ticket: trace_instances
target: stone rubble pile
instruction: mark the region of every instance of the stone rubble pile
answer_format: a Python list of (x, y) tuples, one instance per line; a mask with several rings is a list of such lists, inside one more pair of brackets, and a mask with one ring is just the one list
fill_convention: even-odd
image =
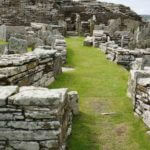
[(56, 53), (58, 51), (53, 50), (49, 51), (46, 51), (40, 48), (38, 48), (31, 52), (23, 54), (19, 54), (5, 55), (0, 56), (0, 85), (12, 85), (25, 86), (29, 85), (40, 86), (47, 86), (51, 84), (54, 80), (56, 75), (60, 73), (61, 71), (62, 63), (61, 56)]
[(71, 132), (72, 128), (72, 119), (73, 115), (79, 114), (78, 103), (79, 98), (78, 93), (74, 91), (70, 92), (66, 89), (52, 89), (52, 90), (45, 88), (29, 86), (28, 87), (8, 86), (0, 86), (0, 149), (3, 150), (9, 149), (10, 150), (66, 150), (66, 141)]

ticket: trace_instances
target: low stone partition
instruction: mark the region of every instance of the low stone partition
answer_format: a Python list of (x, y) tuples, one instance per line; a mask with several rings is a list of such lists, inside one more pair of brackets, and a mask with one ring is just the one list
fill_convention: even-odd
[(67, 45), (65, 39), (55, 39), (54, 45), (54, 49), (57, 50), (57, 53), (61, 54), (62, 62), (64, 65), (66, 63), (67, 55), (67, 49), (66, 51)]
[(40, 86), (45, 87), (49, 85), (54, 81), (57, 74), (61, 73), (62, 60), (60, 55), (56, 53), (58, 51), (54, 50), (49, 50), (45, 51), (44, 49), (38, 48), (31, 52), (23, 54), (4, 55), (0, 56), (0, 85), (10, 85), (27, 86), (32, 85), (36, 86)]
[(137, 58), (143, 58), (145, 56), (150, 56), (150, 51), (149, 51), (146, 49), (139, 49), (131, 50), (119, 47), (118, 45), (113, 43), (113, 42), (109, 41), (111, 42), (105, 43), (100, 44), (100, 50), (101, 48), (103, 52), (104, 51), (107, 56), (108, 59), (115, 62), (120, 65), (124, 66), (127, 70), (132, 69), (132, 67)]
[(73, 91), (68, 93), (68, 89), (51, 89), (30, 86), (26, 87), (10, 86), (0, 86), (0, 150), (43, 150), (66, 150), (66, 141), (71, 132), (72, 126), (72, 119), (73, 115), (79, 114), (78, 103), (79, 98), (77, 92)]
[(107, 37), (105, 33), (104, 34), (104, 30), (94, 30), (93, 33), (93, 46), (95, 47), (99, 47), (100, 44), (103, 43), (107, 42)]
[(143, 120), (146, 125), (150, 128), (150, 70), (131, 70), (129, 82), (128, 95), (132, 100), (133, 101), (133, 105), (136, 116), (137, 114)]

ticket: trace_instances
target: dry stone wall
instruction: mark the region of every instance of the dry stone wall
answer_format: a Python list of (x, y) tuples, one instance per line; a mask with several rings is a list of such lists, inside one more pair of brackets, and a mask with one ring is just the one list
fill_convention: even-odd
[(148, 70), (132, 70), (130, 73), (129, 87), (128, 91), (128, 95), (131, 99), (132, 97), (134, 112), (135, 110), (135, 114), (139, 116), (150, 129), (150, 103), (149, 105), (150, 99), (150, 71)]
[(89, 38), (88, 36), (86, 39), (85, 39), (83, 44), (85, 45), (86, 44), (87, 46), (91, 44), (91, 39), (93, 39), (93, 41), (92, 43), (94, 47), (97, 47), (106, 54), (107, 59), (108, 59), (115, 62), (116, 63), (123, 66), (127, 69), (129, 70), (136, 66), (136, 60), (141, 59), (146, 56), (150, 56), (150, 50), (149, 48), (145, 49), (137, 49), (131, 50), (127, 48), (126, 49), (125, 43), (128, 42), (124, 39), (121, 43), (122, 47), (115, 42), (116, 41), (111, 41), (109, 36), (107, 32), (103, 30), (94, 30), (93, 32), (93, 36)]
[(70, 92), (66, 89), (54, 89), (50, 90), (46, 88), (27, 86), (29, 87), (23, 87), (19, 88), (18, 86), (0, 86), (0, 149), (3, 150), (9, 149), (12, 150), (51, 150), (66, 150), (66, 141), (71, 132), (72, 124), (72, 120), (73, 114), (78, 114), (78, 101), (79, 97), (77, 92)]
[(115, 62), (116, 63), (123, 66), (127, 69), (132, 69), (133, 65), (135, 65), (134, 61), (135, 62), (138, 59), (148, 55), (150, 55), (150, 51), (147, 49), (139, 49), (131, 50), (119, 47), (118, 45), (113, 42), (110, 42), (106, 43), (102, 43), (100, 46), (100, 48), (104, 51), (107, 56), (108, 59)]
[(29, 85), (40, 86), (47, 86), (53, 82), (57, 74), (61, 73), (61, 67), (62, 65), (61, 56), (56, 53), (58, 51), (52, 50), (46, 50), (39, 48), (38, 48), (31, 52), (23, 54), (3, 55), (0, 58), (0, 85), (12, 85), (25, 86)]
[[(53, 89), (43, 88), (48, 86), (55, 80), (56, 76), (62, 72), (62, 63), (66, 63), (66, 48), (67, 46), (63, 36), (58, 34), (54, 36), (51, 45), (38, 46), (31, 52), (26, 53), (27, 43), (24, 39), (18, 39), (19, 33), (16, 37), (14, 36), (10, 38), (9, 43), (9, 55), (1, 55), (0, 58), (0, 150), (58, 150), (67, 150), (67, 138), (71, 133), (72, 127), (72, 123), (73, 115), (77, 115), (79, 113), (79, 109), (78, 105), (79, 97), (78, 93), (75, 91), (68, 91), (68, 89)], [(10, 50), (13, 50), (14, 53), (22, 53), (20, 54), (10, 54)], [(41, 26), (36, 26), (36, 30), (39, 27), (41, 28)]]

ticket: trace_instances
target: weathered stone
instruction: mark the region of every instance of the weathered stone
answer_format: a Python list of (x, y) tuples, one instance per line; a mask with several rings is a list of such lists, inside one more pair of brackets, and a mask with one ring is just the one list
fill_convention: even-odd
[[(35, 122), (19, 121), (20, 122), (15, 121), (11, 121), (6, 125), (9, 127), (16, 129), (22, 129), (33, 130), (37, 130), (42, 129), (43, 131), (43, 129), (47, 130), (54, 129), (58, 129), (60, 126), (60, 122), (56, 121), (48, 122), (41, 122), (39, 121)], [(3, 126), (7, 123), (5, 122), (0, 122), (0, 126), (5, 127)]]
[(13, 142), (9, 142), (9, 145), (15, 149), (18, 150), (40, 150), (39, 144), (36, 142), (19, 142), (15, 141)]
[(17, 54), (17, 53), (21, 54), (22, 53), (26, 53), (27, 51), (27, 41), (26, 40), (18, 39), (14, 37), (11, 37), (9, 40), (9, 53), (13, 54)]
[(54, 140), (58, 138), (57, 137), (60, 133), (61, 132), (56, 130), (46, 131), (23, 131), (19, 130), (21, 131), (17, 130), (16, 131), (10, 130), (0, 129), (0, 140), (5, 140), (7, 139), (13, 141), (33, 141), (38, 140), (36, 141), (47, 140), (52, 140), (50, 139)]
[(0, 106), (6, 105), (8, 97), (14, 94), (18, 91), (18, 87), (16, 86), (0, 86)]
[(79, 96), (77, 92), (76, 91), (72, 91), (68, 93), (70, 102), (70, 106), (74, 115), (80, 114), (79, 113), (79, 108), (78, 104), (79, 100)]
[[(20, 88), (22, 89), (20, 93), (17, 94), (11, 97), (10, 96), (8, 101), (10, 101), (15, 105), (24, 105), (29, 106), (27, 105), (36, 106), (56, 106), (62, 104), (64, 100), (64, 96), (66, 95), (67, 89), (59, 90), (49, 90), (45, 88), (41, 89), (43, 88), (38, 88), (31, 90), (33, 89), (28, 90), (26, 86), (25, 88), (26, 90), (23, 89), (24, 87)], [(63, 99), (60, 101), (61, 96)]]
[(42, 147), (50, 149), (51, 148), (58, 148), (59, 146), (59, 144), (57, 140), (53, 140), (49, 141), (44, 141), (40, 143)]

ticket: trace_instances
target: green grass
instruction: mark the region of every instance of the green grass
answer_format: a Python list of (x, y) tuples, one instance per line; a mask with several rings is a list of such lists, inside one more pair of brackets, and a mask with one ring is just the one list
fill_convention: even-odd
[(27, 52), (32, 52), (32, 48), (30, 47), (28, 47), (27, 50)]
[(0, 40), (0, 45), (6, 44), (9, 43), (2, 40)]
[[(128, 76), (130, 74), (122, 67), (115, 64), (106, 60), (105, 55), (96, 48), (82, 46), (83, 38), (75, 37), (73, 38), (67, 38), (68, 52), (68, 66), (72, 66), (76, 70), (72, 72), (64, 73), (56, 78), (58, 79), (48, 88), (57, 88), (66, 87), (70, 90), (78, 90), (80, 97), (80, 115), (74, 118), (73, 125), (73, 130), (71, 138), (70, 136), (68, 142), (69, 150), (150, 150), (150, 137), (145, 133), (147, 129), (141, 120), (137, 119), (133, 114), (132, 105), (132, 101), (126, 96)], [(117, 114), (113, 115), (103, 116), (101, 113), (114, 112)]]

